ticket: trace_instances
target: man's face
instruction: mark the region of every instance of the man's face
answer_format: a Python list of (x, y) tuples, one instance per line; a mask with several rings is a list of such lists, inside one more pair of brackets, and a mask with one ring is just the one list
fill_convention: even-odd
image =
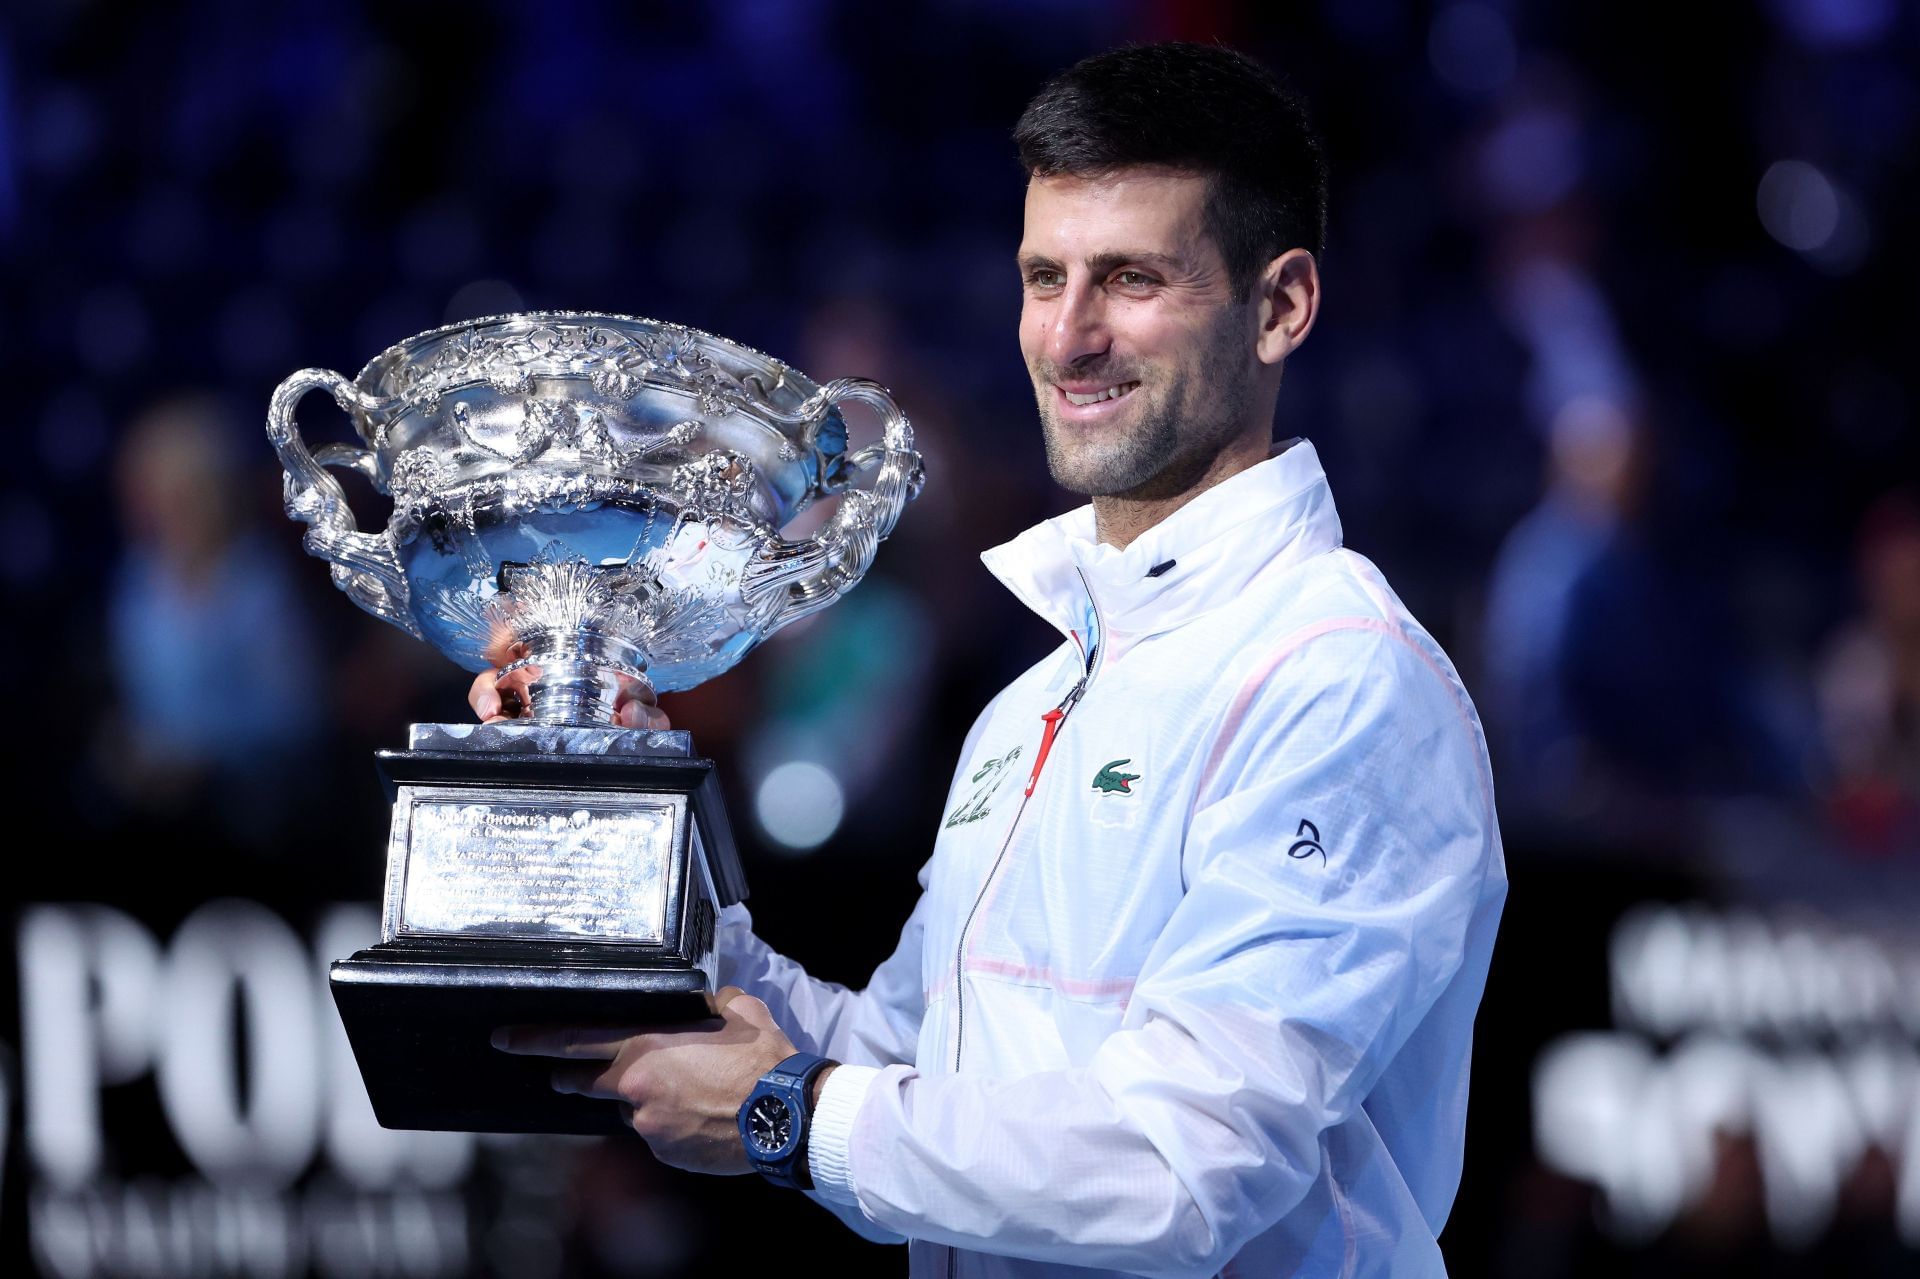
[(1024, 235), (1018, 258), (1023, 284), (1020, 342), (1038, 400), (1050, 472), (1061, 486), (1082, 495), (1152, 499), (1178, 495), (1203, 475), (1225, 445), (1255, 427), (1258, 365), (1254, 348), (1256, 307), (1234, 300), (1223, 256), (1202, 222), (1208, 182), (1202, 177), (1143, 167), (1100, 179), (1037, 177), (1028, 186)]

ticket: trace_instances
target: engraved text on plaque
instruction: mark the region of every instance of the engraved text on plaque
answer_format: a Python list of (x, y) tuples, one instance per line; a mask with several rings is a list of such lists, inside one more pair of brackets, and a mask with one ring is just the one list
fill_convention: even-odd
[(397, 924), (399, 934), (469, 935), (658, 944), (665, 940), (669, 869), (675, 842), (677, 797), (649, 796), (615, 801), (605, 794), (475, 800), (472, 795), (407, 788), (400, 797), (410, 810)]

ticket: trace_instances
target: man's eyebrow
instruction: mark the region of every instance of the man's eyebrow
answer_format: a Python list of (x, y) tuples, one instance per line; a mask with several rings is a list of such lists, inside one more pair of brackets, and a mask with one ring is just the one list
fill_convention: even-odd
[(1131, 265), (1152, 266), (1171, 271), (1182, 271), (1188, 269), (1188, 263), (1183, 259), (1167, 254), (1143, 250), (1133, 251), (1115, 251), (1096, 254), (1087, 259), (1087, 267), (1094, 273), (1103, 275), (1121, 267)]
[[(1098, 253), (1085, 260), (1088, 269), (1096, 275), (1105, 275), (1121, 267), (1130, 265), (1149, 266), (1175, 272), (1189, 270), (1189, 265), (1184, 259), (1167, 254), (1144, 250), (1132, 251), (1121, 250)], [(1040, 253), (1022, 253), (1017, 258), (1017, 264), (1024, 273), (1043, 268), (1060, 269), (1060, 263)]]

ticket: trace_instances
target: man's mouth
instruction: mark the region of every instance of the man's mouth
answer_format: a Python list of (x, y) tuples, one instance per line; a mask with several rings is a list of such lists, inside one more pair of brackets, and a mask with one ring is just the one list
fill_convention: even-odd
[(1129, 381), (1112, 385), (1101, 389), (1083, 393), (1069, 390), (1063, 386), (1059, 388), (1069, 403), (1078, 406), (1084, 406), (1122, 397), (1132, 392), (1140, 384), (1136, 381)]

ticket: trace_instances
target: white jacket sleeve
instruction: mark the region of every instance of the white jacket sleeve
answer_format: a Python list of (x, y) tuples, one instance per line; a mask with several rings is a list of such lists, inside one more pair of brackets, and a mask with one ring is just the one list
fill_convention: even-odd
[[(721, 985), (735, 985), (765, 1002), (776, 1021), (800, 1049), (844, 1063), (872, 1066), (912, 1062), (925, 1007), (922, 955), (930, 863), (921, 867), (918, 878), (922, 892), (896, 947), (859, 992), (809, 976), (801, 965), (773, 950), (753, 933), (751, 916), (744, 904), (731, 905), (720, 913), (716, 941)], [(963, 765), (998, 702), (998, 697), (975, 719), (960, 757)], [(958, 769), (950, 791), (959, 785)]]
[[(722, 910), (716, 936), (721, 985), (736, 985), (767, 1004), (775, 1021), (799, 1049), (840, 1062), (842, 1071), (912, 1062), (925, 1009), (922, 960), (928, 867), (922, 866), (919, 878), (922, 892), (894, 950), (860, 991), (811, 977), (801, 965), (775, 951), (753, 933), (751, 915), (743, 903)], [(904, 1236), (880, 1226), (847, 1202), (830, 1200), (816, 1191), (808, 1193), (859, 1233), (875, 1242), (903, 1242)], [(961, 759), (963, 763), (994, 707), (990, 704), (971, 728)]]
[(906, 925), (895, 951), (877, 968), (864, 989), (857, 991), (809, 976), (798, 963), (778, 953), (752, 933), (751, 916), (744, 905), (729, 906), (721, 914), (717, 939), (721, 984), (738, 986), (767, 1004), (775, 1020), (800, 1050), (854, 1064), (881, 1065), (912, 1061), (924, 1007), (921, 965), (923, 895)]
[[(1082, 1068), (1003, 1079), (968, 1076), (923, 1077), (905, 1065), (830, 1075), (821, 1109), (853, 1114), (850, 1123), (816, 1126), (815, 1176), (822, 1196), (856, 1205), (869, 1220), (902, 1235), (1010, 1255), (1164, 1275), (1211, 1275), (1304, 1198), (1320, 1172), (1323, 1133), (1351, 1117), (1461, 965), (1472, 921), (1499, 901), (1497, 841), (1479, 731), (1463, 695), (1406, 639), (1366, 632), (1332, 632), (1309, 642), (1329, 679), (1258, 688), (1223, 717), (1216, 766), (1196, 799), (1182, 860), (1188, 888), (1146, 961), (1122, 1025)], [(1302, 819), (1313, 823), (1326, 857), (1295, 848)]]
[[(738, 986), (766, 1003), (776, 1022), (800, 1050), (847, 1063), (870, 1066), (911, 1061), (925, 1004), (920, 978), (922, 896), (892, 955), (877, 970), (861, 992), (809, 976), (799, 964), (775, 951), (753, 933), (747, 907), (738, 903), (723, 910), (718, 937), (721, 984)], [(812, 1192), (811, 1196), (863, 1237), (875, 1242), (900, 1243), (904, 1237), (873, 1222), (853, 1207)]]

